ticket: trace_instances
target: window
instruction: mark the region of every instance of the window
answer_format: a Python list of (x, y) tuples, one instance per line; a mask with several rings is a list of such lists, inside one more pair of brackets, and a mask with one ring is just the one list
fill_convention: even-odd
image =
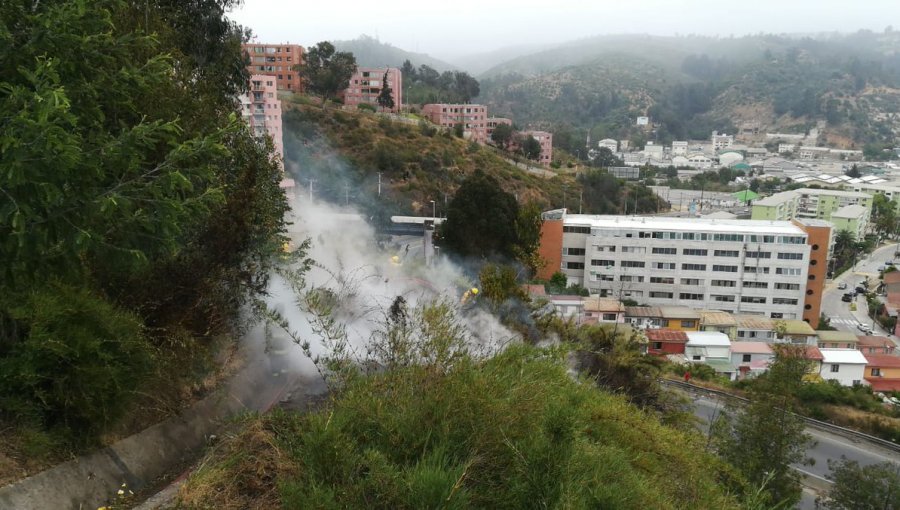
[(735, 296), (731, 295), (711, 295), (711, 299), (714, 301), (719, 302), (735, 302)]
[(776, 268), (776, 274), (788, 276), (799, 276), (802, 274), (802, 270), (799, 268)]
[(696, 327), (696, 321), (694, 320), (682, 320), (681, 323), (683, 328), (692, 328)]
[(617, 314), (613, 313), (604, 313), (601, 318), (605, 321), (615, 321), (617, 318)]
[(610, 245), (606, 245), (602, 246), (596, 246), (596, 251), (599, 252), (615, 252), (616, 250), (616, 246)]
[(585, 266), (583, 262), (566, 262), (566, 269), (584, 269)]
[(648, 294), (650, 298), (661, 298), (670, 299), (674, 296), (672, 292), (664, 292), (652, 291)]
[(657, 350), (661, 350), (662, 348), (662, 342), (653, 342), (652, 347), (652, 349)]
[(738, 257), (739, 255), (739, 251), (733, 250), (715, 250), (714, 252), (714, 256), (725, 257)]
[(605, 274), (600, 274), (592, 273), (591, 276), (592, 281), (610, 281), (610, 282), (614, 281), (614, 277), (613, 275)]
[(752, 355), (750, 354), (743, 354), (742, 357), (742, 362), (747, 363), (751, 362)]
[(642, 261), (622, 261), (621, 264), (622, 267), (635, 268), (644, 268), (646, 264)]
[(563, 248), (563, 254), (565, 255), (576, 256), (584, 256), (585, 254), (585, 249), (583, 248)]
[(688, 293), (680, 293), (679, 295), (679, 299), (686, 300), (701, 300), (705, 299), (703, 294)]
[(613, 260), (591, 259), (591, 265), (593, 266), (610, 267), (614, 267), (615, 265), (615, 261)]
[(652, 249), (652, 253), (655, 254), (676, 255), (677, 253), (677, 249), (675, 248), (659, 248), (655, 247), (653, 248)]
[(711, 283), (712, 286), (721, 287), (733, 287), (737, 286), (735, 281), (725, 280), (712, 280)]
[(767, 259), (771, 259), (771, 252), (749, 251), (745, 253), (747, 258)]
[(701, 360), (701, 356), (699, 355), (693, 355), (692, 358), (692, 360), (698, 361)]
[(692, 256), (705, 256), (708, 254), (708, 250), (704, 249), (683, 249), (682, 252), (683, 255)]
[(682, 270), (697, 271), (705, 271), (707, 266), (704, 264), (682, 264)]
[(737, 272), (738, 270), (738, 266), (724, 265), (713, 265), (713, 266), (712, 270), (716, 272)]
[(780, 283), (776, 283), (775, 285), (775, 289), (780, 290), (798, 290), (800, 289), (800, 285), (798, 284)]
[(670, 277), (651, 277), (650, 279), (650, 283), (667, 284), (674, 284), (674, 278)]
[(784, 244), (806, 244), (806, 238), (799, 236), (780, 236), (779, 239), (779, 243)]
[(832, 364), (830, 368), (830, 372), (833, 373), (838, 373), (840, 368), (839, 365), (835, 364)]
[(803, 260), (804, 257), (802, 253), (784, 253), (778, 252), (778, 260)]
[(682, 278), (679, 282), (683, 285), (698, 286), (703, 285), (703, 280), (694, 278)]
[(590, 234), (590, 227), (588, 226), (582, 227), (584, 226), (564, 226), (563, 231), (566, 233)]
[(743, 234), (724, 234), (718, 233), (713, 235), (713, 241), (738, 242), (744, 242)]
[(766, 304), (766, 297), (748, 296), (741, 296), (741, 303), (760, 304)]
[(771, 268), (767, 267), (744, 266), (744, 272), (748, 273), (761, 274), (769, 274)]
[(655, 262), (651, 264), (654, 269), (667, 270), (673, 270), (677, 267), (675, 263), (665, 262)]
[(642, 253), (640, 254), (646, 253), (646, 247), (628, 246), (623, 246), (622, 248), (622, 252), (625, 253)]
[(875, 377), (879, 377), (882, 375), (881, 372), (880, 368), (872, 368), (871, 373), (872, 376)]
[(628, 282), (643, 283), (644, 281), (645, 276), (624, 275), (620, 275), (619, 280), (619, 281), (624, 282)]
[(779, 319), (785, 318), (783, 313), (773, 312), (770, 314), (770, 318)]
[(743, 281), (743, 287), (746, 288), (763, 289), (767, 289), (768, 287), (768, 283), (764, 282), (759, 282)]
[(772, 303), (774, 305), (795, 305), (799, 304), (797, 299), (783, 298), (773, 298)]

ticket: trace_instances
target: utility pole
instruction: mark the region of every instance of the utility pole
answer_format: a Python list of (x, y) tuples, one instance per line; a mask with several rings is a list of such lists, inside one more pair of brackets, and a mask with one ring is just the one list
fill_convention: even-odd
[(378, 194), (379, 198), (381, 196), (382, 182), (382, 172), (378, 172)]
[(310, 178), (309, 183), (309, 200), (312, 201), (313, 193), (313, 184), (315, 181), (314, 179)]
[(582, 210), (583, 194), (583, 189), (579, 194), (579, 214), (582, 214)]

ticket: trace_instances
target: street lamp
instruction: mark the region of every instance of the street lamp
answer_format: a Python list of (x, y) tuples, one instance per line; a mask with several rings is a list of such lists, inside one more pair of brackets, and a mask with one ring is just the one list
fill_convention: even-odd
[(433, 214), (432, 217), (434, 220), (436, 217), (436, 207), (435, 200), (430, 200), (430, 202), (432, 205)]

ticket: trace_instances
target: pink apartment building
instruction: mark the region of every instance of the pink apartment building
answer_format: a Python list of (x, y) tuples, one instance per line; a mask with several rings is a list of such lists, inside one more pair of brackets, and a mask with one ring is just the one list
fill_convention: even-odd
[(549, 166), (552, 160), (552, 133), (544, 131), (525, 131), (521, 133), (526, 139), (529, 135), (533, 137), (540, 143), (541, 151), (538, 160), (542, 165)]
[(386, 72), (388, 85), (395, 105), (390, 111), (395, 113), (401, 111), (402, 101), (402, 74), (399, 68), (381, 68), (359, 67), (350, 79), (348, 88), (341, 93), (345, 105), (354, 106), (361, 104), (368, 104), (374, 106), (380, 111), (377, 100), (383, 86)]
[(511, 126), (512, 124), (512, 120), (507, 118), (494, 117), (490, 117), (486, 119), (487, 128), (486, 137), (489, 142), (494, 130), (497, 126), (503, 124)]
[(275, 78), (276, 89), (296, 92), (302, 91), (302, 83), (296, 66), (302, 63), (304, 50), (302, 46), (294, 44), (278, 44), (249, 43), (241, 45), (249, 61), (248, 70), (251, 75), (267, 75)]
[(422, 115), (426, 117), (433, 123), (452, 130), (457, 124), (462, 124), (466, 138), (484, 144), (487, 140), (487, 110), (485, 106), (474, 104), (427, 104), (422, 107)]

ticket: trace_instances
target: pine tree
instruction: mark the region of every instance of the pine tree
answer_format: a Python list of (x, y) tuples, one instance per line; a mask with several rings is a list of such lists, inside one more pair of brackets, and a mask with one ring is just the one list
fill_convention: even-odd
[(384, 109), (393, 110), (395, 105), (392, 94), (393, 90), (390, 86), (388, 71), (386, 70), (383, 78), (381, 90), (376, 100), (377, 104)]

